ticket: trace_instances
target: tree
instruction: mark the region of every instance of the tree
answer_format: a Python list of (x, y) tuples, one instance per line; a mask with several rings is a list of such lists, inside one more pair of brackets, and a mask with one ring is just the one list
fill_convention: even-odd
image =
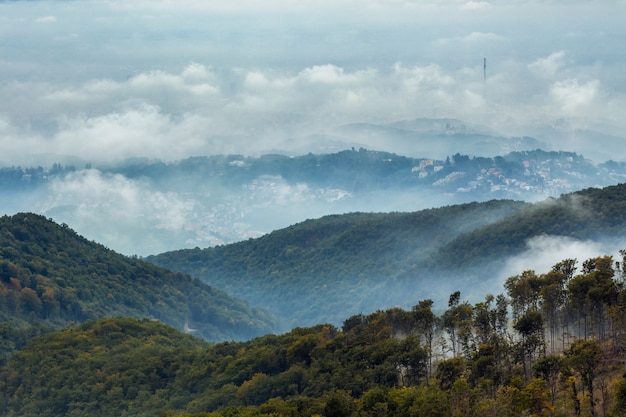
[(558, 355), (548, 355), (537, 360), (533, 367), (535, 374), (535, 376), (544, 379), (548, 384), (550, 389), (551, 399), (551, 404), (554, 405), (556, 396), (558, 378), (563, 362), (563, 358)]
[(567, 278), (562, 272), (556, 271), (554, 269), (543, 276), (545, 282), (540, 290), (541, 306), (543, 312), (546, 318), (550, 339), (550, 349), (553, 354), (556, 347), (556, 337), (560, 312), (566, 300), (565, 285)]
[(340, 390), (337, 390), (324, 396), (325, 403), (323, 415), (326, 417), (350, 417), (355, 410), (356, 406), (349, 392)]
[(540, 291), (544, 283), (543, 278), (539, 276), (532, 270), (525, 270), (522, 274), (509, 277), (505, 283), (505, 287), (510, 298), (513, 309), (513, 314), (514, 318), (524, 314), (531, 310), (539, 310)]
[(446, 331), (449, 335), (452, 346), (452, 351), (454, 357), (462, 350), (468, 358), (471, 354), (472, 330), (472, 323), (473, 311), (472, 306), (465, 302), (460, 304), (460, 292), (456, 291), (450, 296), (448, 305), (449, 309), (445, 311), (442, 318), (443, 326)]
[[(589, 273), (584, 275), (578, 275), (569, 281), (567, 290), (569, 303), (574, 306), (577, 312), (578, 324), (578, 335), (583, 336), (586, 340), (588, 333), (588, 319), (589, 301), (587, 295), (594, 285), (594, 279)], [(581, 331), (581, 325), (583, 325), (583, 329)]]
[(614, 386), (614, 396), (615, 400), (613, 410), (615, 416), (624, 417), (626, 416), (626, 377), (622, 377)]
[(426, 350), (421, 347), (418, 340), (414, 336), (410, 336), (397, 343), (397, 352), (394, 359), (397, 365), (396, 368), (399, 368), (402, 376), (406, 377), (406, 383), (409, 385), (415, 385), (419, 383), (421, 377), (425, 376), (427, 373), (427, 360), (429, 355)]
[(412, 310), (415, 322), (416, 329), (422, 336), (427, 349), (428, 359), (428, 372), (427, 376), (432, 376), (432, 350), (433, 340), (437, 318), (432, 310), (433, 302), (430, 298), (419, 302)]
[(463, 376), (465, 369), (465, 362), (463, 358), (456, 357), (440, 361), (437, 365), (436, 377), (439, 381), (439, 385), (440, 389), (446, 391), (451, 389), (455, 381)]
[(591, 416), (595, 417), (595, 411), (594, 386), (593, 382), (597, 373), (597, 369), (600, 364), (602, 357), (602, 349), (598, 341), (592, 340), (576, 340), (570, 347), (566, 354), (569, 365), (580, 374), (583, 385), (587, 390), (590, 400), (590, 406)]
[(543, 341), (543, 316), (537, 311), (529, 311), (517, 320), (513, 327), (522, 337), (521, 343), (519, 344), (520, 352), (524, 365), (526, 380), (529, 381), (530, 377), (530, 370), (532, 365), (532, 361), (537, 350), (545, 345)]
[(611, 256), (602, 256), (604, 257), (591, 258), (583, 263), (583, 274), (574, 277), (568, 284), (568, 290), (571, 301), (578, 308), (579, 322), (582, 315), (584, 326), (584, 337), (587, 339), (590, 321), (598, 336), (602, 338), (605, 336), (608, 326), (606, 325), (609, 309), (613, 306), (617, 304), (619, 295), (619, 288), (613, 278), (615, 274), (613, 267), (613, 261)]
[(522, 391), (524, 402), (524, 409), (530, 411), (530, 415), (535, 416), (551, 416), (554, 412), (554, 406), (548, 401), (547, 382), (542, 379), (533, 379)]
[(35, 291), (29, 288), (23, 288), (20, 292), (19, 296), (22, 306), (23, 310), (28, 313), (33, 312), (37, 318), (41, 314), (43, 307), (42, 302)]

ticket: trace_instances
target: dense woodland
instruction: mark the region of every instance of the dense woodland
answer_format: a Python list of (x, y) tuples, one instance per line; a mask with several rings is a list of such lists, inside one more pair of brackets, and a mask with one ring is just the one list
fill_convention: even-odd
[[(255, 331), (262, 330), (264, 313), (239, 302), (187, 275), (170, 272), (138, 259), (125, 257), (80, 237), (69, 228), (28, 212), (0, 218), (0, 295), (3, 360), (0, 364), (0, 414), (8, 416), (299, 416), (586, 416), (626, 416), (626, 376), (624, 366), (626, 350), (626, 250), (587, 259), (556, 259), (548, 271), (524, 270), (506, 279), (505, 285), (470, 301), (462, 290), (450, 291), (443, 304), (426, 297), (416, 297), (408, 308), (381, 309), (371, 313), (346, 315), (340, 324), (325, 323), (294, 328), (283, 334), (269, 334), (249, 340), (211, 343), (180, 331), (184, 319), (202, 330), (213, 324), (224, 332), (253, 322)], [(386, 229), (409, 240), (408, 224), (420, 224), (433, 240), (446, 241), (429, 253), (434, 257), (459, 239), (488, 231), (498, 236), (498, 224), (506, 225), (511, 240), (516, 234), (513, 222), (537, 232), (558, 222), (566, 237), (604, 232), (609, 237), (623, 236), (624, 189), (624, 185), (598, 190), (588, 190), (534, 206), (504, 202), (457, 206), (417, 213), (408, 218), (399, 213), (379, 218), (365, 214), (330, 217), (303, 223), (289, 232), (294, 239), (286, 241), (298, 257), (334, 241), (322, 251), (331, 257), (333, 248), (345, 247), (357, 254), (369, 238), (377, 242), (381, 257), (385, 243), (390, 246)], [(267, 259), (277, 256), (259, 239), (246, 242)], [(483, 228), (478, 211), (482, 212), (497, 217)], [(463, 280), (465, 260), (460, 256), (456, 275)], [(433, 233), (446, 219), (449, 229)], [(516, 217), (522, 212), (539, 222), (537, 226), (525, 217)], [(441, 216), (436, 213), (457, 213), (465, 216)], [(510, 217), (502, 213), (515, 206)], [(450, 231), (465, 226), (467, 231)]]
[(212, 285), (270, 311), (283, 320), (284, 328), (327, 322), (339, 325), (345, 317), (382, 306), (396, 305), (408, 308), (417, 299), (425, 297), (435, 299), (441, 304), (447, 300), (441, 295), (458, 289), (479, 299), (485, 291), (485, 277), (496, 274), (509, 257), (523, 253), (530, 238), (546, 235), (571, 237), (577, 239), (622, 239), (626, 234), (626, 184), (599, 189), (589, 189), (533, 204), (502, 200), (456, 205), (410, 213), (355, 213), (306, 221), (259, 238), (214, 248), (179, 250), (145, 258), (161, 266), (198, 277)]
[(172, 270), (183, 272), (200, 278), (209, 284), (270, 311), (281, 319), (284, 328), (327, 322), (338, 324), (347, 316), (363, 311), (372, 311), (372, 306), (399, 305), (412, 301), (414, 292), (424, 291), (432, 282), (415, 280), (408, 285), (397, 278), (404, 272), (411, 271), (414, 265), (424, 265), (439, 247), (465, 232), (473, 231), (510, 215), (524, 207), (526, 203), (504, 200), (494, 200), (487, 202), (456, 205), (410, 213), (355, 213), (329, 216), (303, 222), (258, 238), (233, 244), (204, 249), (181, 250), (147, 257), (148, 261)]
[(459, 236), (442, 248), (434, 259), (434, 263), (444, 262), (448, 259), (454, 259), (455, 267), (465, 268), (470, 265), (483, 264), (491, 259), (502, 259), (506, 256), (523, 250), (527, 239), (541, 235), (567, 236), (577, 239), (603, 239), (620, 238), (626, 234), (626, 183), (602, 188), (590, 188), (573, 193), (563, 195), (557, 199), (550, 199), (528, 206), (516, 213), (497, 222)]
[(564, 259), (544, 274), (526, 270), (508, 279), (503, 293), (471, 305), (457, 292), (452, 293), (444, 313), (436, 315), (431, 300), (421, 300), (411, 310), (393, 309), (347, 318), (340, 329), (328, 324), (296, 329), (282, 335), (268, 335), (246, 342), (220, 343), (212, 346), (153, 321), (138, 321), (131, 319), (103, 319), (37, 338), (0, 369), (0, 411), (7, 416), (109, 415), (144, 416), (313, 416), (620, 416), (626, 414), (626, 381), (623, 361), (626, 350), (626, 293), (624, 270), (626, 251), (620, 251), (620, 257), (603, 256), (586, 260)]
[(22, 346), (31, 336), (76, 323), (103, 317), (120, 316), (157, 319), (182, 330), (186, 321), (204, 338), (215, 341), (248, 339), (274, 330), (274, 319), (267, 312), (252, 308), (243, 302), (188, 276), (158, 267), (139, 259), (123, 256), (96, 243), (88, 241), (74, 232), (66, 225), (59, 225), (41, 216), (29, 212), (0, 217), (0, 331), (3, 337), (0, 346), (2, 356)]

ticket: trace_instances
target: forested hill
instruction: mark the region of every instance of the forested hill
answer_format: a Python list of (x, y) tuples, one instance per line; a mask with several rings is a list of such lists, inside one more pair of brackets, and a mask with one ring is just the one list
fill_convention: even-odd
[(588, 189), (531, 205), (510, 201), (494, 201), (451, 206), (409, 213), (370, 214), (360, 213), (324, 217), (316, 220), (310, 220), (256, 239), (216, 248), (175, 251), (147, 258), (151, 262), (199, 277), (208, 283), (270, 310), (286, 321), (285, 326), (314, 324), (320, 322), (338, 323), (341, 317), (393, 306), (409, 306), (418, 298), (431, 297), (443, 308), (446, 295), (456, 290), (477, 295), (492, 291), (487, 287), (496, 281), (506, 279), (494, 276), (507, 259), (525, 250), (529, 238), (544, 235), (566, 236), (577, 239), (617, 238), (626, 236), (626, 184), (599, 189)]
[(465, 268), (505, 259), (509, 256), (523, 250), (528, 239), (541, 235), (565, 236), (582, 240), (593, 240), (626, 237), (626, 183), (604, 188), (590, 188), (562, 196), (558, 199), (549, 199), (543, 202), (528, 206), (506, 218), (459, 236), (442, 247), (432, 259), (431, 265), (439, 265), (443, 264), (452, 269)]
[(41, 216), (30, 213), (20, 213), (15, 215), (0, 217), (0, 318), (3, 334), (3, 352), (12, 350), (7, 336), (30, 325), (60, 328), (71, 322), (78, 322), (108, 316), (124, 316), (156, 319), (182, 330), (187, 320), (190, 327), (197, 330), (196, 334), (210, 340), (246, 339), (275, 330), (273, 318), (267, 312), (249, 307), (245, 302), (238, 300), (187, 275), (172, 272), (139, 259), (126, 257), (78, 235), (66, 225), (59, 225)]
[(229, 245), (205, 249), (179, 250), (145, 258), (159, 265), (199, 277), (209, 284), (268, 309), (281, 319), (285, 328), (327, 322), (338, 323), (349, 315), (384, 307), (414, 302), (415, 292), (426, 289), (431, 283), (398, 292), (394, 289), (397, 277), (415, 265), (422, 264), (442, 245), (450, 241), (461, 233), (470, 231), (503, 218), (525, 207), (525, 203), (504, 200), (450, 206), (410, 213), (357, 213), (329, 216), (314, 220), (309, 220), (258, 238)]

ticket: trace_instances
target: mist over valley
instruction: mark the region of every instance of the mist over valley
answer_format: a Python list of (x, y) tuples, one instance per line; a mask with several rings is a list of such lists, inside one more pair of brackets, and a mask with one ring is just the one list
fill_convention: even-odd
[(55, 163), (49, 167), (0, 167), (0, 192), (4, 197), (0, 206), (7, 215), (20, 211), (38, 212), (59, 222), (69, 224), (83, 235), (124, 254), (146, 256), (170, 250), (221, 245), (257, 237), (307, 219), (319, 218), (325, 215), (355, 212), (409, 212), (455, 204), (496, 199), (509, 199), (534, 202), (584, 188), (615, 184), (626, 177), (626, 164), (612, 162), (597, 164), (573, 152), (518, 151), (494, 157), (469, 156), (455, 153), (441, 160), (409, 157), (391, 153), (352, 148), (338, 153), (291, 156), (271, 154), (254, 157), (239, 155), (220, 155), (189, 158), (173, 162), (145, 159), (129, 160), (112, 165), (89, 165), (85, 168)]

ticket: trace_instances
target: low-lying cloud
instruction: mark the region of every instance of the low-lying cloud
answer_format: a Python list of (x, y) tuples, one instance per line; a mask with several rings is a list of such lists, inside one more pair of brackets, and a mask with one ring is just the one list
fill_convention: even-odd
[(508, 260), (505, 267), (500, 275), (502, 279), (502, 286), (507, 277), (520, 274), (526, 270), (532, 270), (539, 274), (547, 273), (551, 270), (552, 266), (565, 259), (576, 259), (579, 273), (583, 262), (588, 259), (606, 255), (611, 255), (616, 256), (618, 252), (622, 248), (619, 244), (625, 244), (626, 242), (604, 242), (588, 240), (580, 240), (568, 237), (544, 235), (530, 239), (527, 243), (527, 249), (521, 254)]
[[(512, 82), (500, 73), (483, 85), (479, 68), (451, 71), (434, 64), (423, 66), (408, 66), (397, 62), (387, 69), (374, 68), (350, 70), (333, 64), (317, 65), (292, 73), (286, 71), (237, 69), (217, 75), (210, 67), (192, 62), (177, 73), (150, 70), (123, 81), (100, 79), (69, 87), (46, 84), (13, 84), (4, 88), (5, 93), (21, 97), (10, 104), (5, 101), (0, 146), (4, 159), (19, 160), (19, 156), (34, 152), (77, 156), (91, 161), (114, 160), (129, 157), (147, 157), (171, 160), (191, 155), (225, 153), (260, 153), (276, 149), (291, 150), (306, 149), (305, 139), (309, 134), (327, 133), (328, 128), (350, 123), (386, 123), (423, 116), (445, 116), (489, 124), (488, 116), (493, 116), (491, 126), (505, 132), (504, 122), (510, 119), (513, 136), (524, 123), (533, 124), (538, 119), (550, 123), (549, 115), (557, 120), (564, 118), (587, 128), (609, 118), (623, 98), (607, 91), (598, 79), (583, 82), (569, 78), (546, 84), (543, 96), (526, 97), (521, 93), (517, 101), (501, 101), (496, 105), (486, 90), (500, 90), (509, 95), (517, 94)], [(559, 72), (553, 58), (548, 57), (546, 62), (529, 64), (529, 75), (540, 70), (542, 80), (550, 73)], [(34, 120), (23, 119), (30, 112)], [(522, 115), (514, 115), (520, 109), (525, 109)]]
[[(0, 65), (4, 71), (0, 87), (0, 165), (44, 165), (68, 161), (80, 168), (90, 161), (95, 167), (132, 157), (171, 161), (197, 155), (332, 152), (354, 146), (403, 153), (382, 135), (345, 133), (336, 127), (355, 123), (382, 124), (419, 118), (456, 118), (504, 136), (531, 135), (554, 149), (575, 151), (601, 162), (606, 159), (626, 160), (626, 147), (601, 145), (625, 138), (626, 62), (620, 54), (626, 35), (621, 17), (626, 11), (624, 2), (503, 1), (326, 1), (208, 1), (190, 0), (62, 2), (58, 1), (0, 2), (1, 37), (12, 40), (0, 45)], [(153, 215), (145, 223), (185, 231), (180, 237), (218, 242), (218, 237), (194, 229), (189, 202), (182, 194), (163, 194), (145, 187), (143, 183), (88, 170), (55, 182), (54, 199), (40, 207), (60, 218), (64, 206), (89, 225), (105, 217), (105, 208), (132, 227), (132, 222)], [(318, 191), (275, 182), (275, 207), (295, 207), (312, 216), (317, 213), (296, 200), (314, 195)], [(459, 150), (437, 143), (439, 154), (406, 156), (442, 158)], [(398, 202), (386, 202), (383, 208), (398, 209)], [(416, 206), (409, 196), (403, 206)], [(239, 230), (256, 231), (244, 224)]]
[[(2, 46), (3, 82), (0, 86), (0, 164), (20, 164), (38, 159), (32, 154), (73, 155), (92, 161), (144, 156), (169, 160), (197, 154), (236, 153), (252, 154), (278, 150), (297, 152), (316, 150), (312, 138), (327, 135), (334, 126), (352, 123), (385, 123), (421, 117), (449, 117), (489, 126), (504, 136), (532, 134), (552, 126), (567, 131), (594, 130), (623, 137), (626, 100), (624, 77), (626, 64), (615, 51), (620, 49), (626, 33), (617, 18), (626, 6), (621, 2), (560, 3), (456, 1), (440, 2), (301, 2), (265, 1), (261, 9), (255, 2), (187, 2), (96, 2), (67, 4), (60, 2), (1, 2), (3, 33), (16, 42)], [(578, 141), (566, 144), (583, 154), (589, 147)], [(626, 160), (617, 150), (612, 157)], [(562, 143), (554, 139), (555, 149)]]

